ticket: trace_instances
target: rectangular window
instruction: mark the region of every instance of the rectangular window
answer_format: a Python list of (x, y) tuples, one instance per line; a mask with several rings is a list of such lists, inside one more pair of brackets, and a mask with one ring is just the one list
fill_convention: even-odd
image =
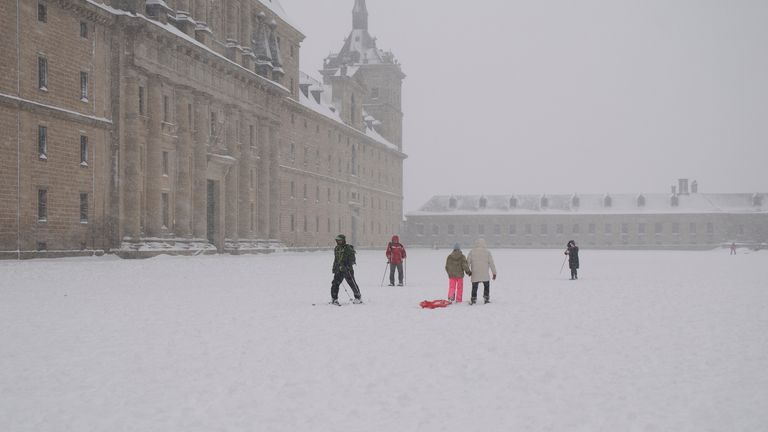
[(255, 132), (254, 127), (253, 125), (249, 125), (249, 144), (251, 147), (255, 147)]
[(145, 100), (144, 87), (140, 86), (139, 85), (138, 92), (139, 114), (143, 116), (144, 114), (145, 116)]
[(295, 196), (295, 183), (292, 181), (290, 184), (290, 197), (293, 199)]
[(48, 61), (46, 57), (40, 56), (38, 58), (38, 85), (39, 89), (47, 91), (48, 89)]
[(84, 224), (88, 223), (88, 215), (89, 211), (88, 200), (88, 193), (80, 193), (80, 223)]
[(38, 222), (47, 222), (48, 211), (47, 210), (47, 190), (43, 189), (38, 189)]
[(83, 101), (87, 101), (88, 99), (88, 73), (86, 72), (80, 72), (80, 84), (81, 100)]
[(162, 215), (162, 219), (163, 229), (168, 229), (169, 225), (170, 217), (170, 212), (169, 193), (162, 193), (161, 195)]
[(210, 114), (210, 125), (209, 132), (211, 137), (214, 137), (216, 134), (216, 113), (212, 111)]
[(167, 123), (169, 122), (170, 112), (169, 97), (164, 95), (163, 98), (163, 121)]
[(303, 198), (305, 201), (308, 197), (307, 188), (306, 182), (303, 186)]
[(377, 87), (375, 87), (371, 89), (371, 98), (374, 99), (378, 99), (380, 96), (380, 89)]
[(290, 217), (290, 231), (293, 232), (295, 231), (295, 217), (296, 216), (292, 215)]
[(43, 160), (47, 160), (47, 154), (48, 150), (47, 141), (47, 127), (43, 126), (39, 126), (38, 131), (38, 150), (39, 158)]
[(83, 38), (88, 38), (88, 26), (86, 22), (81, 21), (80, 24), (80, 37)]
[(422, 224), (416, 224), (416, 228), (417, 232), (418, 235), (423, 236), (424, 234), (424, 225)]
[(250, 209), (250, 230), (252, 233), (255, 229), (255, 204), (251, 202)]
[(162, 151), (162, 173), (165, 177), (169, 175), (169, 153), (164, 151), (163, 153)]
[(47, 7), (45, 3), (41, 1), (38, 1), (37, 14), (37, 18), (39, 22), (46, 23), (47, 21)]
[(86, 136), (81, 136), (80, 139), (80, 162), (81, 166), (88, 166), (88, 137)]

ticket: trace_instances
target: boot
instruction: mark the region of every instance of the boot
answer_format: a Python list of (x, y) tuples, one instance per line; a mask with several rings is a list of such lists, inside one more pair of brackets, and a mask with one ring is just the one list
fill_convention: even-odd
[(476, 303), (476, 298), (471, 298), (469, 304), (471, 305), (475, 305)]
[(484, 304), (486, 304), (490, 303), (490, 299), (487, 297), (485, 297), (484, 300)]
[(340, 304), (337, 299), (331, 299), (333, 300), (329, 303), (332, 305), (340, 306)]

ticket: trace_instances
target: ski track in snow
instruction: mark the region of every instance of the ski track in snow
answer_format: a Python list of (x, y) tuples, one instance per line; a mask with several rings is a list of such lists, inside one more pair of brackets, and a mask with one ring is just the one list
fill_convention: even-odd
[[(383, 252), (359, 251), (356, 273), (366, 305), (328, 306), (332, 252), (262, 256), (162, 257), (141, 261), (124, 261), (114, 257), (0, 262), (0, 430), (17, 432), (92, 431), (192, 432), (225, 431), (692, 431), (765, 431), (768, 424), (768, 251), (728, 257), (728, 252), (581, 251), (580, 281), (568, 281), (568, 269), (558, 274), (563, 252), (552, 250), (492, 250), (500, 275), (491, 285), (492, 304), (469, 307), (466, 303), (435, 310), (420, 310), (418, 302), (446, 297), (448, 283), (443, 267), (449, 251), (409, 250), (407, 287), (379, 287), (386, 260)], [(465, 277), (464, 302), (469, 300), (471, 285)], [(339, 300), (349, 300), (343, 288)]]

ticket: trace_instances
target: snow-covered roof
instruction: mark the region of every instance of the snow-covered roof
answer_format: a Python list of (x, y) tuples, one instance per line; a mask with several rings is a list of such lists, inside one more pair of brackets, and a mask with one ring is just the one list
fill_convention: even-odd
[[(703, 213), (768, 213), (768, 193), (758, 193), (707, 194), (701, 193), (683, 195), (626, 193), (628, 194), (588, 194), (488, 195), (434, 196), (418, 210), (407, 214), (411, 216), (448, 215), (501, 215), (524, 214), (550, 215), (579, 214), (680, 214)], [(481, 208), (481, 199), (485, 200), (485, 206)]]
[(266, 7), (282, 20), (291, 26), (296, 30), (301, 31), (289, 18), (285, 10), (281, 4), (279, 0), (259, 0), (257, 1)]
[[(300, 92), (300, 98), (299, 102), (304, 106), (338, 123), (342, 126), (362, 132), (346, 124), (342, 119), (339, 111), (332, 102), (332, 87), (324, 84), (317, 79), (304, 72), (300, 72), (300, 86), (308, 88), (308, 94), (305, 95), (303, 91)], [(399, 151), (396, 145), (390, 142), (372, 128), (366, 126), (364, 134), (370, 138), (380, 143), (393, 150)], [(365, 111), (363, 111), (363, 118), (372, 119), (372, 122), (378, 121)], [(319, 101), (314, 97), (313, 92), (320, 92)]]

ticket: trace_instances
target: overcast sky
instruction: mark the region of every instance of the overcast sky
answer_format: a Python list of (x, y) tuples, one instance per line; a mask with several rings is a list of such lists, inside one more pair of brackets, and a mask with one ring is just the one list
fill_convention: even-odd
[[(369, 27), (380, 48), (393, 50), (407, 75), (403, 92), (405, 171), (405, 212), (415, 210), (435, 194), (577, 193), (667, 192), (677, 178), (697, 179), (702, 192), (768, 192), (768, 0), (478, 0), (368, 0)], [(338, 51), (351, 29), (353, 0), (280, 0), (291, 19), (307, 36), (301, 50), (302, 69), (316, 75), (329, 51)]]

